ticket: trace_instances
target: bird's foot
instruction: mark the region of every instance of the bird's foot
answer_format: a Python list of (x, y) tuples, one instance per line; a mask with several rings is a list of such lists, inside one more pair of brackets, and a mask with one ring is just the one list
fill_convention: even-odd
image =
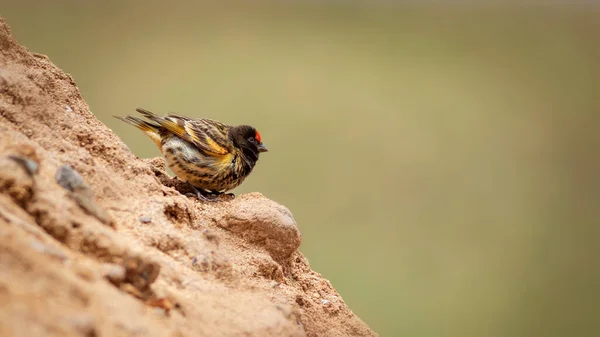
[(218, 192), (211, 191), (210, 194), (213, 197), (222, 201), (230, 201), (236, 198), (234, 193), (230, 193)]
[(186, 196), (191, 197), (195, 197), (199, 200), (201, 200), (207, 202), (214, 202), (219, 200), (213, 196), (208, 192), (202, 189), (199, 189), (194, 186), (190, 184), (188, 185), (196, 192), (194, 193), (186, 193)]
[(203, 201), (210, 202), (215, 202), (220, 201), (218, 197), (211, 194), (207, 193), (198, 192), (196, 196), (198, 199)]
[(222, 196), (226, 196), (230, 199), (228, 200), (233, 200), (236, 196), (232, 193), (215, 192), (211, 192), (201, 189), (199, 189), (194, 186), (190, 184), (190, 185), (194, 190), (196, 193), (195, 195), (191, 194), (189, 195), (197, 197), (200, 200), (208, 202), (214, 202), (223, 201)]

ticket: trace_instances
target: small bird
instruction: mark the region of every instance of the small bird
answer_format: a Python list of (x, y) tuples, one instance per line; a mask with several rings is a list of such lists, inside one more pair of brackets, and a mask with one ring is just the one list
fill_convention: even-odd
[(168, 166), (178, 178), (190, 184), (197, 193), (198, 198), (207, 201), (216, 201), (215, 197), (240, 185), (251, 172), (259, 158), (259, 153), (268, 151), (267, 147), (262, 143), (261, 135), (254, 127), (247, 125), (232, 126), (208, 119), (194, 119), (174, 114), (170, 114), (163, 117), (141, 108), (135, 110), (145, 117), (148, 121), (132, 116), (113, 116), (140, 129), (153, 140), (165, 158)]

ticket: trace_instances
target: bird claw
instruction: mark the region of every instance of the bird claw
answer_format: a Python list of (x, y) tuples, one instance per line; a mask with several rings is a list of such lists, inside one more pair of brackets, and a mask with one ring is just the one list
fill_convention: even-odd
[(199, 189), (194, 186), (190, 184), (191, 187), (196, 191), (195, 195), (191, 193), (185, 195), (191, 196), (195, 196), (198, 199), (207, 202), (214, 202), (223, 201), (221, 197), (221, 196), (225, 196), (229, 197), (229, 200), (233, 200), (236, 196), (232, 193), (220, 193), (208, 192), (201, 189)]
[(202, 192), (198, 191), (197, 195), (196, 195), (198, 199), (203, 201), (210, 202), (216, 202), (220, 200), (216, 197), (210, 197), (207, 195), (202, 194)]
[(197, 189), (194, 186), (194, 188), (196, 192), (195, 194), (190, 193), (187, 195), (191, 196), (195, 196), (198, 200), (201, 200), (207, 202), (213, 202), (218, 201), (217, 199), (213, 197), (209, 197), (204, 191)]

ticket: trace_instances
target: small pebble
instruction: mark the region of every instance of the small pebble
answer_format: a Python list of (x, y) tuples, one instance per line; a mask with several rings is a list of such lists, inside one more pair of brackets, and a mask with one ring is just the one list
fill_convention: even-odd
[(324, 305), (328, 304), (331, 302), (329, 300), (323, 299), (322, 298), (321, 303)]
[(146, 216), (142, 216), (138, 218), (141, 223), (148, 223), (152, 222), (152, 217)]
[(103, 269), (103, 275), (109, 280), (114, 283), (118, 284), (124, 281), (124, 280), (126, 276), (126, 272), (125, 268), (121, 265), (114, 264), (108, 263), (104, 263), (102, 267)]
[(16, 162), (24, 168), (27, 172), (29, 176), (33, 176), (37, 173), (39, 169), (39, 165), (34, 161), (28, 158), (17, 156), (12, 155), (8, 157)]
[(67, 165), (63, 165), (57, 170), (55, 178), (58, 184), (65, 189), (73, 192), (75, 188), (84, 185), (85, 183), (83, 179), (71, 166)]
[(85, 181), (81, 175), (68, 165), (63, 165), (57, 169), (55, 177), (57, 183), (65, 189), (71, 192), (69, 195), (82, 209), (102, 222), (109, 225), (114, 228), (116, 226), (115, 223), (109, 214), (101, 207), (97, 203), (94, 197), (94, 193), (89, 184)]
[(31, 248), (32, 248), (38, 252), (43, 253), (58, 259), (62, 261), (64, 261), (68, 260), (68, 256), (58, 249), (48, 245), (46, 245), (36, 240), (31, 240), (30, 244)]

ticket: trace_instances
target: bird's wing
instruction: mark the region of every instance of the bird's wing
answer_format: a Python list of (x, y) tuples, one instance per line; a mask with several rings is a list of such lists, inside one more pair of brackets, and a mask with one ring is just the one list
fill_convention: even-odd
[(209, 155), (216, 156), (223, 156), (231, 153), (232, 147), (228, 137), (229, 126), (219, 122), (207, 119), (192, 119), (187, 117), (174, 114), (170, 114), (165, 117), (158, 116), (151, 112), (140, 108), (136, 110), (149, 119), (157, 123), (162, 127), (181, 138), (193, 144), (199, 149)]
[(200, 149), (209, 153), (222, 156), (231, 153), (233, 149), (229, 137), (229, 126), (219, 122), (207, 119), (201, 119), (195, 120), (189, 119), (184, 122), (184, 129), (191, 138), (191, 142)]

